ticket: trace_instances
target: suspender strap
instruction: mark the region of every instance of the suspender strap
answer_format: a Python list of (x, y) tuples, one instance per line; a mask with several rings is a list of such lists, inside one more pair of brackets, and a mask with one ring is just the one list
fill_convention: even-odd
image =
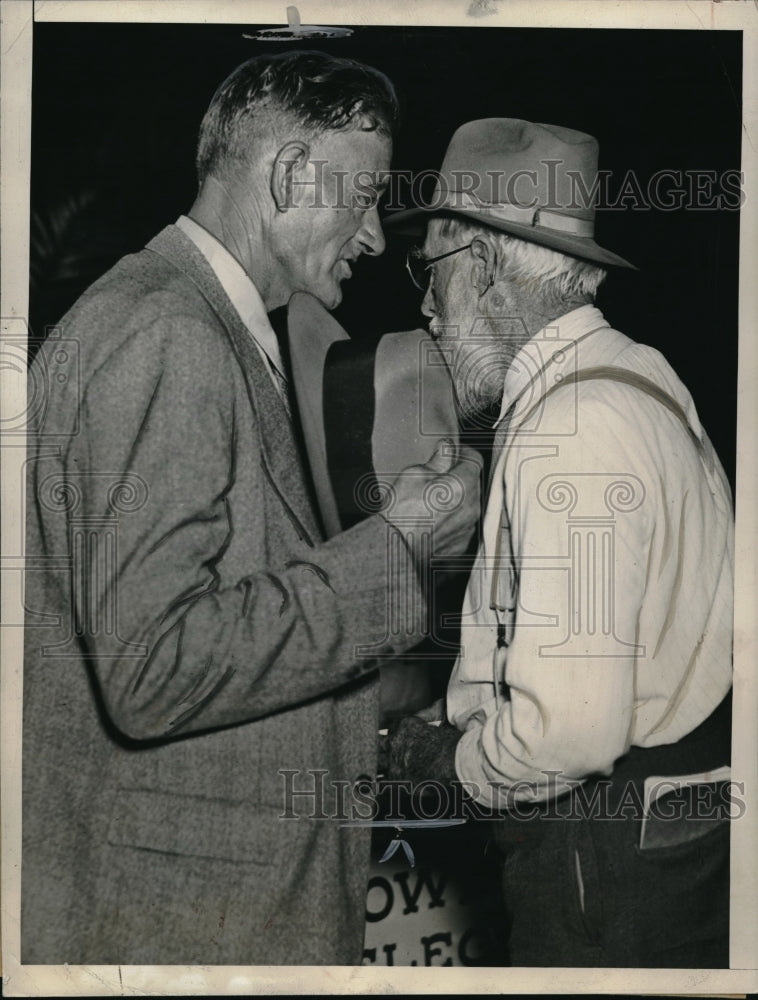
[[(649, 395), (675, 415), (682, 423), (699, 452), (703, 455), (704, 449), (702, 441), (693, 431), (681, 406), (673, 397), (651, 380), (642, 375), (618, 367), (608, 366), (595, 366), (572, 372), (559, 382), (553, 384), (527, 414), (525, 421), (551, 395), (564, 386), (592, 380), (602, 380), (613, 381), (630, 386)], [(502, 559), (502, 535), (506, 517), (502, 509), (495, 545), (495, 571), (491, 582), (490, 605), (493, 609), (502, 610), (497, 600), (497, 571)], [(493, 472), (497, 461), (497, 456), (493, 454), (492, 463)], [(516, 404), (515, 400), (509, 412), (511, 414)]]
[[(608, 366), (595, 366), (572, 372), (559, 382), (553, 384), (535, 405), (527, 413), (525, 420), (551, 395), (564, 386), (592, 380), (615, 381), (632, 387), (649, 395), (675, 415), (682, 423), (701, 456), (705, 457), (705, 446), (690, 426), (684, 409), (673, 397), (651, 380), (642, 375), (618, 367)], [(500, 567), (503, 559), (502, 546), (502, 536), (507, 525), (507, 517), (504, 507), (500, 513), (497, 535), (495, 542), (494, 564), (490, 590), (490, 606), (496, 613), (498, 620), (498, 639), (493, 662), (496, 697), (498, 701), (499, 683), (503, 680), (498, 676), (504, 665), (503, 656), (497, 651), (508, 645), (501, 614), (515, 609), (504, 607), (498, 599), (498, 584)], [(515, 589), (518, 585), (518, 569), (515, 569), (515, 579), (511, 579), (511, 597), (515, 599)], [(492, 455), (493, 471), (498, 457)], [(515, 400), (510, 412), (515, 408)], [(512, 568), (512, 548), (510, 556)]]
[(610, 380), (627, 385), (646, 393), (668, 409), (681, 421), (698, 450), (703, 451), (703, 443), (692, 429), (681, 405), (669, 394), (653, 381), (637, 373), (613, 366), (596, 366), (572, 372), (559, 382), (552, 385), (537, 404), (533, 407), (528, 416), (547, 398), (563, 386), (593, 380)]

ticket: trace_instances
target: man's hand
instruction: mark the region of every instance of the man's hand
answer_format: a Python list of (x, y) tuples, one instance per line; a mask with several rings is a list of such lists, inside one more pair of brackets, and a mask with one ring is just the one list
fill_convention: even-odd
[(409, 780), (414, 788), (421, 783), (430, 780), (449, 785), (458, 780), (455, 769), (455, 753), (457, 744), (462, 734), (458, 729), (444, 722), (439, 726), (430, 725), (417, 716), (402, 718), (386, 738), (387, 777), (394, 780)]
[(480, 514), (480, 483), (482, 464), (481, 456), (473, 448), (463, 447), (457, 455), (455, 444), (449, 439), (442, 439), (425, 465), (411, 466), (402, 471), (393, 484), (394, 502), (383, 516), (401, 532), (417, 560), (421, 557), (414, 544), (420, 531), (433, 530), (434, 554), (457, 556), (465, 552)]
[(428, 723), (434, 722), (438, 723), (446, 720), (446, 698), (442, 697), (413, 713), (414, 717), (419, 718)]

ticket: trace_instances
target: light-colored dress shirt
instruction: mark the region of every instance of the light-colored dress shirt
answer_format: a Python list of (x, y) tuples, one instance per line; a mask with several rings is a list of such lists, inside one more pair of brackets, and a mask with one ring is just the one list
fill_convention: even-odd
[(268, 318), (264, 304), (256, 287), (237, 259), (207, 230), (189, 217), (181, 215), (176, 224), (192, 241), (207, 260), (242, 321), (250, 333), (274, 385), (288, 412), (290, 412), (286, 389), (287, 382), (277, 338)]
[[(461, 647), (447, 693), (448, 718), (464, 732), (456, 751), (456, 770), (461, 781), (473, 786), (480, 804), (502, 808), (508, 801), (540, 801), (563, 792), (591, 774), (607, 774), (631, 745), (648, 747), (675, 742), (702, 722), (722, 700), (732, 683), (733, 517), (729, 484), (697, 416), (691, 396), (661, 354), (611, 329), (595, 306), (586, 305), (566, 315), (536, 334), (521, 350), (506, 374), (492, 479), (478, 553), (463, 605)], [(605, 379), (571, 383), (549, 392), (572, 372), (605, 365), (640, 375), (661, 387), (683, 410), (689, 430), (675, 413), (641, 389)]]

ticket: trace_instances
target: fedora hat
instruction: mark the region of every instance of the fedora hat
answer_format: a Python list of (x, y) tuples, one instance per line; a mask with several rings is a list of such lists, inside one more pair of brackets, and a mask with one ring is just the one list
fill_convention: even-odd
[(372, 342), (354, 341), (316, 298), (300, 291), (292, 296), (287, 307), (287, 342), (296, 414), (308, 461), (310, 477), (326, 536), (331, 537), (369, 515), (381, 494), (408, 465), (427, 463), (441, 438), (458, 441), (458, 423), (453, 385), (444, 358), (427, 332), (420, 329), (386, 334)]
[(507, 118), (488, 118), (463, 124), (453, 135), (438, 175), (433, 196), (429, 204), (398, 212), (384, 218), (384, 227), (391, 232), (416, 236), (423, 235), (428, 218), (439, 215), (458, 216), (563, 253), (606, 266), (636, 268), (633, 264), (596, 243), (594, 237), (595, 210), (592, 195), (597, 178), (598, 143), (594, 137), (572, 129)]

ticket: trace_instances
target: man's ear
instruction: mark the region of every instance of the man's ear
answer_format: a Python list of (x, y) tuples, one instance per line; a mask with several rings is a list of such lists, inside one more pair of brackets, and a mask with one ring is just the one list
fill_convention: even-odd
[(272, 166), (270, 178), (270, 189), (277, 211), (286, 212), (288, 208), (295, 207), (297, 203), (296, 199), (297, 187), (313, 181), (306, 176), (310, 163), (310, 148), (307, 142), (299, 140), (294, 140), (285, 144), (277, 153)]
[(497, 248), (494, 241), (485, 236), (477, 236), (472, 240), (471, 251), (475, 258), (475, 265), (472, 280), (481, 298), (494, 284), (497, 272), (498, 260)]

